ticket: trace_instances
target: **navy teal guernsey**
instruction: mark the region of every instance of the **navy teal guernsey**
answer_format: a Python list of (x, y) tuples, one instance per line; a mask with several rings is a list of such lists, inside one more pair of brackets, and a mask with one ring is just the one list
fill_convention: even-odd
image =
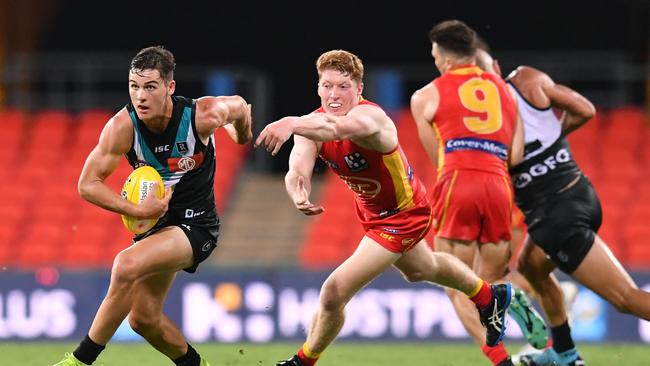
[(134, 169), (144, 165), (149, 165), (156, 169), (161, 176), (166, 187), (173, 187), (173, 192), (168, 211), (160, 221), (165, 222), (216, 220), (216, 215), (214, 195), (215, 155), (213, 136), (209, 137), (207, 144), (202, 142), (196, 130), (195, 116), (196, 112), (196, 105), (193, 99), (177, 96), (172, 96), (173, 108), (171, 120), (165, 130), (160, 133), (151, 132), (138, 117), (136, 112), (131, 102), (126, 106), (132, 121), (134, 129), (134, 138), (131, 148), (126, 155), (128, 162)]

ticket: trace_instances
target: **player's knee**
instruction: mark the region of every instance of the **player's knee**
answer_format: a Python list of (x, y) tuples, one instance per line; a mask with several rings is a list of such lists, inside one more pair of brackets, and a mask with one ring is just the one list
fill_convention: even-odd
[(131, 327), (135, 332), (141, 335), (145, 335), (149, 333), (153, 330), (157, 328), (159, 323), (159, 317), (154, 314), (141, 315), (135, 312), (131, 312), (129, 315), (128, 320)]
[(121, 251), (115, 258), (113, 263), (111, 279), (113, 283), (127, 284), (131, 284), (136, 280), (137, 274), (137, 266), (136, 261), (127, 254)]
[(338, 311), (342, 310), (345, 306), (347, 302), (346, 297), (342, 290), (335, 281), (326, 281), (321, 289), (320, 300), (321, 308), (326, 311)]
[(426, 280), (426, 276), (424, 272), (419, 270), (411, 270), (407, 271), (402, 271), (402, 275), (407, 282), (411, 283), (420, 282)]
[(530, 277), (535, 275), (535, 271), (532, 270), (533, 266), (532, 262), (528, 258), (524, 256), (520, 256), (517, 261), (517, 271), (523, 275), (528, 279), (530, 280)]

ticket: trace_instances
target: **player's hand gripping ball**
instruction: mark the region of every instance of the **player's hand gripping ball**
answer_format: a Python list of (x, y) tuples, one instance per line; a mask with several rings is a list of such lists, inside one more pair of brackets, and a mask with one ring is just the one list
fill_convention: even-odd
[[(141, 204), (154, 187), (154, 183), (158, 183), (158, 188), (155, 194), (160, 199), (164, 197), (164, 185), (160, 175), (152, 166), (143, 166), (134, 170), (128, 177), (123, 186), (121, 193), (121, 197), (135, 204)], [(159, 218), (151, 219), (138, 219), (125, 215), (121, 215), (122, 220), (126, 228), (130, 231), (136, 234), (140, 234), (145, 232), (152, 228), (157, 222)]]

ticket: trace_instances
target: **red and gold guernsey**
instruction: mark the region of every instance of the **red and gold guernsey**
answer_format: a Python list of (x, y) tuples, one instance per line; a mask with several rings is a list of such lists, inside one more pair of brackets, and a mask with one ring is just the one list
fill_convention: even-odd
[(452, 69), (433, 81), (439, 92), (440, 102), (435, 115), (433, 126), (437, 132), (439, 140), (439, 176), (454, 170), (478, 170), (508, 176), (507, 160), (516, 124), (516, 103), (509, 91), (506, 83), (497, 75), (485, 72), (475, 65), (464, 65)]
[[(322, 160), (340, 177), (355, 194), (355, 198), (358, 216), (361, 222), (365, 224), (372, 221), (380, 220), (415, 207), (430, 206), (424, 186), (412, 170), (399, 143), (393, 150), (385, 153), (370, 150), (360, 146), (349, 140), (336, 140), (323, 142), (319, 154)], [(380, 107), (376, 104), (362, 99), (360, 103)], [(320, 108), (314, 112), (322, 113), (324, 109)]]

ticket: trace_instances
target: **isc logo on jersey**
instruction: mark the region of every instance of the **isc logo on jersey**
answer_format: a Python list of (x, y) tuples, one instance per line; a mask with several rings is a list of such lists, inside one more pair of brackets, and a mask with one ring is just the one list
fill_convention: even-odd
[[(158, 189), (155, 193), (158, 198), (164, 197), (164, 186), (160, 174), (153, 168), (149, 166), (143, 166), (134, 170), (128, 177), (123, 186), (121, 193), (121, 197), (128, 200), (133, 203), (140, 204), (154, 187), (154, 183), (158, 182)], [(157, 223), (158, 219), (137, 219), (124, 215), (120, 215), (125, 226), (128, 230), (137, 234), (143, 233), (150, 229)]]

